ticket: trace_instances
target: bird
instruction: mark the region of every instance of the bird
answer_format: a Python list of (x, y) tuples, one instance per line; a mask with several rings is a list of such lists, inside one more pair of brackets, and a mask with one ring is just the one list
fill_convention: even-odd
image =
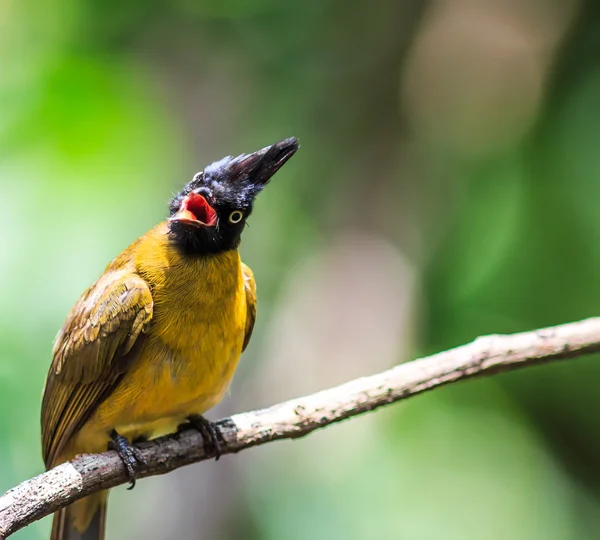
[[(218, 459), (220, 453), (218, 428), (202, 415), (220, 402), (228, 389), (240, 357), (250, 341), (256, 318), (256, 286), (252, 270), (241, 261), (239, 250), (241, 236), (259, 193), (299, 147), (297, 138), (288, 138), (255, 152), (218, 160), (197, 173), (170, 202), (168, 217), (130, 245), (107, 266), (103, 274), (78, 298), (56, 337), (42, 399), (41, 420), (43, 459), (48, 470), (81, 454), (101, 452), (113, 447), (120, 455), (133, 486), (143, 459), (133, 444), (177, 431), (182, 425), (192, 425), (202, 432), (206, 448)], [(54, 513), (51, 540), (103, 540), (105, 533), (108, 490), (85, 497)]]

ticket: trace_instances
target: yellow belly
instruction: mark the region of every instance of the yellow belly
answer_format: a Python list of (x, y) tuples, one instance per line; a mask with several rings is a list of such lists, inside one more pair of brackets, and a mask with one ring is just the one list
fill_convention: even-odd
[(246, 320), (246, 299), (239, 256), (236, 252), (228, 267), (207, 268), (203, 266), (188, 268), (187, 274), (177, 268), (177, 283), (169, 282), (169, 275), (149, 278), (164, 285), (154, 291), (154, 315), (152, 325), (139, 355), (110, 396), (102, 402), (74, 438), (67, 453), (72, 454), (103, 451), (107, 446), (109, 432), (114, 429), (131, 440), (141, 437), (152, 438), (172, 432), (192, 414), (202, 414), (220, 402), (230, 384), (242, 351)]
[(241, 353), (243, 331), (239, 331), (225, 339), (208, 329), (200, 335), (196, 349), (172, 354), (159, 340), (152, 340), (148, 346), (148, 352), (126, 375), (110, 399), (100, 406), (92, 423), (97, 426), (114, 426), (117, 431), (132, 440), (141, 436), (151, 438), (172, 432), (191, 414), (203, 414), (220, 402), (230, 384)]

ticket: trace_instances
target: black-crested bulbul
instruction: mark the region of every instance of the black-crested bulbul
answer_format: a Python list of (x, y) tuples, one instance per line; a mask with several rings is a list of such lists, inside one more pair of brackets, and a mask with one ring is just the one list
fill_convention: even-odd
[[(190, 420), (217, 444), (213, 426), (200, 415), (220, 402), (230, 383), (242, 352), (249, 342), (256, 317), (256, 290), (252, 272), (241, 260), (238, 251), (241, 235), (257, 196), (277, 171), (298, 150), (297, 140), (290, 138), (251, 154), (225, 158), (209, 166), (195, 176), (170, 203), (170, 217), (138, 239), (108, 265), (104, 273), (76, 302), (55, 340), (52, 363), (45, 386), (41, 417), (43, 456), (47, 469), (81, 454), (105, 451), (111, 441), (123, 459), (131, 477), (135, 480), (136, 451), (131, 443), (175, 431), (180, 424)], [(104, 535), (107, 495), (106, 490), (81, 500), (55, 513), (51, 540), (101, 540)]]

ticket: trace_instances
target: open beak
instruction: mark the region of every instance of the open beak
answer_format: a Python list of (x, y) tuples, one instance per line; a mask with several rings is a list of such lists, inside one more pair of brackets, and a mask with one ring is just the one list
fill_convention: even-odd
[(185, 197), (182, 202), (180, 208), (169, 220), (174, 221), (181, 222), (198, 226), (213, 227), (217, 224), (217, 213), (202, 195), (192, 192)]

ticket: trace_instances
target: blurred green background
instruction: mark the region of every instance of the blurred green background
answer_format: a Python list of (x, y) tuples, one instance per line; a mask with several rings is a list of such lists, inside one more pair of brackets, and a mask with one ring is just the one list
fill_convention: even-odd
[[(303, 147), (261, 196), (242, 246), (244, 259), (254, 269), (259, 289), (259, 317), (255, 334), (234, 381), (229, 397), (208, 416), (215, 418), (317, 390), (491, 333), (513, 332), (598, 315), (600, 305), (600, 4), (594, 0), (380, 0), (376, 2), (241, 0), (104, 1), (96, 0), (0, 0), (0, 403), (0, 490), (42, 471), (38, 411), (53, 338), (73, 302), (121, 250), (165, 216), (169, 197), (198, 170), (225, 155), (253, 151), (287, 136), (298, 136)], [(114, 489), (109, 510), (109, 538), (274, 539), (590, 539), (600, 538), (600, 364), (590, 358), (455, 385), (328, 429), (303, 440), (278, 443), (141, 482), (133, 493)], [(22, 540), (48, 537), (49, 518), (14, 535)]]

